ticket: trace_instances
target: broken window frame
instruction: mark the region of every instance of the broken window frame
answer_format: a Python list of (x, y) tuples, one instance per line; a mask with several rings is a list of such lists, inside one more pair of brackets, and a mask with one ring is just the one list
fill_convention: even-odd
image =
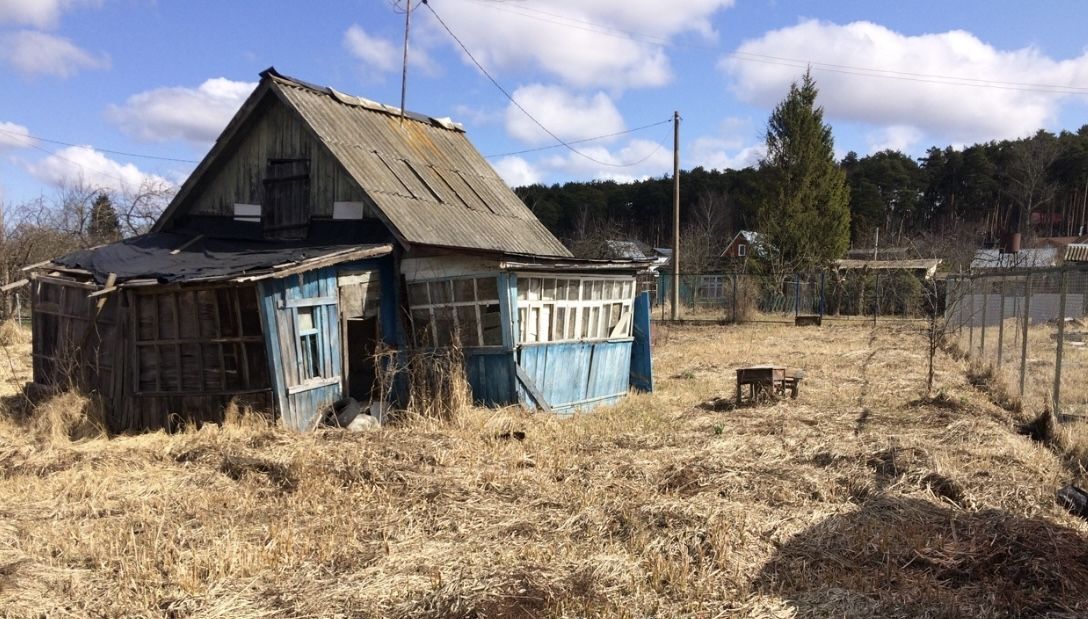
[[(451, 345), (455, 333), (462, 348), (496, 348), (502, 346), (502, 325), (497, 274), (440, 278), (408, 282), (409, 311), (413, 337), (416, 346), (424, 348), (438, 348)], [(471, 299), (464, 298), (465, 287), (458, 288), (458, 283), (471, 282)], [(486, 329), (484, 318), (491, 315), (498, 321), (493, 329)], [(481, 282), (489, 281), (488, 287), (494, 290), (493, 299), (487, 290), (482, 290)], [(470, 310), (475, 321), (463, 321), (464, 314)], [(469, 330), (463, 322), (474, 322), (474, 329)], [(420, 296), (421, 290), (425, 293), (425, 297)], [(425, 298), (425, 302), (420, 303), (421, 298)]]
[(632, 315), (636, 284), (634, 276), (601, 276), (519, 273), (517, 302), (518, 320), (518, 344), (532, 344), (579, 341), (603, 341), (628, 339), (632, 337)]

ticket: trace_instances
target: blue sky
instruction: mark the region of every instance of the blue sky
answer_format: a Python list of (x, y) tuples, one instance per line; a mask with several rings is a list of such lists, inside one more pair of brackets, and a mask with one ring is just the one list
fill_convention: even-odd
[[(431, 7), (501, 85), (549, 131), (570, 142), (666, 121), (676, 109), (682, 114), (682, 167), (742, 167), (758, 161), (767, 114), (810, 63), (841, 155), (896, 147), (917, 156), (928, 147), (1022, 136), (1041, 128), (1075, 130), (1088, 121), (1088, 56), (1080, 29), (1088, 20), (1088, 2), (1053, 0), (1042, 10), (1031, 3), (1005, 1), (913, 2), (744, 0), (431, 0)], [(268, 66), (302, 79), (394, 105), (399, 102), (402, 16), (391, 0), (332, 1), (315, 10), (310, 3), (137, 0), (0, 0), (0, 202), (14, 206), (76, 182), (122, 191), (183, 181)], [(631, 179), (671, 172), (671, 129), (667, 124), (576, 145), (579, 154), (563, 147), (506, 155), (556, 144), (479, 72), (427, 9), (414, 3), (407, 108), (434, 116), (451, 116), (465, 125), (472, 140), (511, 184), (604, 178)]]

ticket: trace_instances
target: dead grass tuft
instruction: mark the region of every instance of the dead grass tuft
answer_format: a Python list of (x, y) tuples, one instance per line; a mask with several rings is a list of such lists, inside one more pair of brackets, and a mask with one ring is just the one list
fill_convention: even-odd
[[(1085, 615), (1088, 525), (1057, 506), (1053, 494), (1070, 473), (1056, 453), (1015, 433), (1010, 416), (965, 382), (966, 365), (941, 354), (936, 371), (948, 400), (924, 401), (924, 341), (915, 329), (854, 323), (809, 329), (769, 326), (675, 328), (655, 351), (656, 390), (585, 415), (554, 416), (469, 407), (459, 387), (422, 383), (441, 404), (418, 398), (418, 412), (372, 433), (354, 434), (331, 428), (301, 435), (279, 429), (251, 410), (234, 409), (221, 426), (186, 427), (183, 432), (73, 440), (62, 422), (32, 428), (33, 415), (0, 417), (0, 613), (4, 617), (84, 616), (203, 617), (549, 617), (736, 616), (740, 617)], [(799, 398), (734, 409), (699, 406), (732, 396), (735, 366), (777, 361), (808, 370)], [(67, 394), (67, 409), (84, 401)]]

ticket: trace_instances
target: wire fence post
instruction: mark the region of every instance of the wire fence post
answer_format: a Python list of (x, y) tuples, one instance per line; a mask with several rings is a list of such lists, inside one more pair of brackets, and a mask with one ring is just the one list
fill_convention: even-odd
[(875, 271), (874, 297), (873, 320), (873, 326), (875, 329), (881, 301), (880, 288), (880, 271)]
[(1025, 394), (1028, 341), (1028, 330), (1030, 322), (1030, 304), (1032, 288), (1032, 276), (1030, 272), (1026, 275), (1025, 282), (1023, 313), (1021, 331), (1021, 352), (1019, 382), (1019, 395), (1022, 401)]
[(794, 276), (795, 278), (794, 286), (795, 290), (795, 318), (799, 315), (800, 303), (800, 274), (796, 272)]
[(1055, 364), (1055, 373), (1053, 393), (1053, 411), (1056, 419), (1060, 419), (1060, 398), (1062, 363), (1066, 306), (1066, 271), (1064, 267), (1060, 270), (1059, 293), (1059, 302), (1058, 323)]
[(979, 359), (984, 361), (986, 341), (987, 313), (989, 296), (989, 292), (991, 285), (989, 278), (983, 278), (983, 291), (981, 324), (980, 339)]
[(1003, 275), (1000, 280), (999, 289), (1000, 302), (999, 313), (997, 352), (997, 366), (999, 369), (1002, 367), (1003, 355), (1004, 331), (1005, 311), (1005, 299), (1006, 279)]
[(732, 320), (733, 324), (737, 324), (738, 320), (737, 315), (737, 283), (738, 275), (735, 271), (732, 275)]
[(970, 282), (968, 288), (970, 307), (968, 317), (968, 356), (973, 358), (974, 352), (974, 332), (975, 310), (975, 280), (972, 276), (968, 281)]
[(826, 310), (825, 290), (826, 292), (826, 271), (821, 271), (820, 276), (820, 288), (819, 311), (821, 322)]

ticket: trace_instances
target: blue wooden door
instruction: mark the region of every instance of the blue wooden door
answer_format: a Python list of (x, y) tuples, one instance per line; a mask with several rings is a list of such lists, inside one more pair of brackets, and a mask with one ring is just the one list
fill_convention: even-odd
[(327, 268), (262, 283), (262, 316), (265, 325), (277, 402), (283, 424), (296, 430), (310, 430), (318, 424), (322, 412), (342, 394), (342, 366), (337, 281), (335, 268)]
[(633, 309), (633, 341), (631, 353), (630, 376), (630, 386), (638, 391), (653, 392), (652, 365), (650, 335), (650, 298), (648, 292), (643, 292), (635, 298)]

